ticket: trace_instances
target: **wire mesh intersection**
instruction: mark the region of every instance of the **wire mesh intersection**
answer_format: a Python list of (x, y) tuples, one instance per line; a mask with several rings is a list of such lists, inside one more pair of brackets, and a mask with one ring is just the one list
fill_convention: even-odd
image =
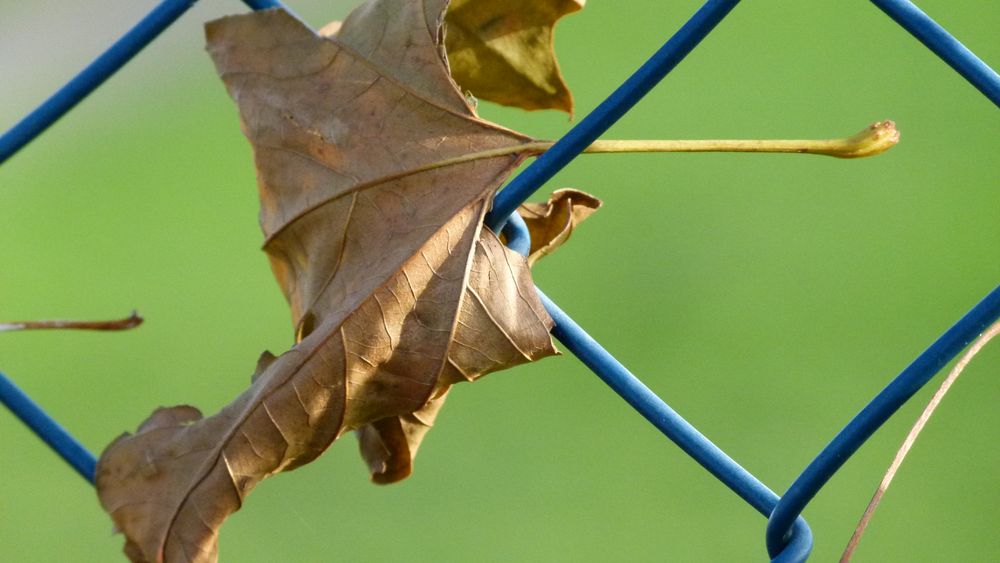
[[(552, 334), (649, 422), (769, 520), (766, 535), (767, 551), (774, 561), (806, 561), (812, 546), (812, 533), (800, 513), (845, 461), (903, 404), (1000, 315), (1000, 289), (999, 285), (918, 357), (852, 419), (791, 485), (783, 497), (777, 495), (713, 444), (657, 396), (539, 290), (541, 300), (556, 323)], [(487, 223), (494, 231), (504, 230), (510, 247), (524, 254), (530, 244), (526, 227), (514, 210), (636, 104), (682, 60), (738, 4), (740, 0), (709, 0), (641, 67), (592, 112), (497, 194)], [(0, 163), (11, 157), (105, 81), (193, 5), (194, 0), (163, 0), (155, 9), (71, 81), (0, 137)], [(953, 68), (1000, 107), (1000, 76), (908, 0), (871, 0), (877, 6)], [(0, 372), (0, 400), (33, 431), (88, 481), (93, 482), (96, 458), (7, 377)], [(285, 7), (272, 0), (244, 0), (254, 10)]]

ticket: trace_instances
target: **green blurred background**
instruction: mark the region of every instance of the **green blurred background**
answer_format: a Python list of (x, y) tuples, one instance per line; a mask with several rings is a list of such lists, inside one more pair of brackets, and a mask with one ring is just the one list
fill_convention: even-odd
[[(782, 491), (843, 424), (931, 341), (1000, 281), (1000, 114), (989, 101), (867, 2), (783, 0), (742, 4), (666, 81), (607, 134), (606, 138), (799, 138), (849, 135), (877, 119), (894, 118), (902, 131), (901, 145), (881, 157), (857, 161), (791, 155), (591, 155), (577, 160), (540, 192), (570, 186), (597, 194), (607, 204), (565, 248), (535, 269), (539, 285), (663, 398), (772, 489)], [(158, 406), (190, 402), (211, 413), (241, 392), (262, 349), (285, 350), (292, 340), (288, 312), (259, 247), (256, 190), (249, 146), (239, 132), (237, 115), (203, 50), (202, 22), (246, 8), (234, 1), (200, 3), (103, 88), (0, 169), (0, 319), (111, 318), (137, 308), (148, 321), (130, 333), (37, 332), (0, 335), (0, 367), (95, 452)], [(371, 486), (351, 436), (315, 463), (264, 483), (222, 529), (221, 561), (751, 561), (764, 559), (764, 520), (664, 438), (569, 355), (458, 386), (421, 450), (412, 478), (390, 487)], [(857, 561), (1000, 560), (998, 462), (1000, 345), (993, 344), (971, 365), (917, 444), (858, 550)], [(119, 561), (121, 545), (91, 488), (9, 414), (0, 411), (0, 561)], [(151, 1), (108, 0), (86, 3), (0, 3), (0, 128), (15, 122), (151, 8)], [(557, 28), (557, 52), (582, 117), (698, 8), (699, 0), (592, 2)], [(837, 558), (898, 443), (938, 382), (939, 377), (859, 452), (805, 510), (816, 536), (814, 561)], [(925, 0), (919, 4), (988, 62), (1000, 66), (1000, 13), (992, 2)], [(571, 126), (562, 113), (522, 113), (481, 103), (482, 116), (541, 138), (556, 138)], [(354, 2), (293, 0), (294, 10), (315, 27), (344, 15)]]

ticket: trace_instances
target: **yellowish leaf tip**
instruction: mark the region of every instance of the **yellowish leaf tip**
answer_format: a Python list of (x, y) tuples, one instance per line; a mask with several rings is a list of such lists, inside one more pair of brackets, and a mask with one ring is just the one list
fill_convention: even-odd
[(832, 150), (825, 153), (840, 158), (857, 158), (877, 155), (893, 147), (900, 140), (900, 133), (893, 120), (884, 120), (872, 124), (857, 134), (847, 139), (844, 147)]

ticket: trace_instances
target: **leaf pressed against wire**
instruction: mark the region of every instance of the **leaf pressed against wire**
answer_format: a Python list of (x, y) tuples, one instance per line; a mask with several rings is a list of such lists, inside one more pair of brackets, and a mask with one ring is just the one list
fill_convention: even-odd
[(409, 475), (413, 456), (452, 384), (555, 353), (548, 331), (553, 324), (535, 294), (526, 259), (508, 249), (481, 223), (493, 192), (527, 154), (521, 152), (461, 161), (463, 155), (524, 144), (532, 139), (478, 118), (450, 77), (441, 34), (445, 1), (372, 0), (352, 12), (334, 38), (323, 38), (283, 11), (265, 11), (218, 20), (207, 25), (209, 51), (240, 112), (243, 129), (255, 152), (266, 254), (290, 306), (298, 342), (279, 357), (263, 353), (249, 389), (210, 418), (189, 406), (158, 409), (135, 433), (122, 435), (105, 450), (97, 466), (97, 484), (101, 503), (126, 537), (126, 552), (133, 561), (216, 561), (218, 528), (263, 478), (311, 462), (345, 431), (358, 430), (362, 453), (376, 482), (391, 482)]
[[(415, 455), (423, 437), (430, 428), (444, 402), (446, 390), (414, 413), (383, 419), (359, 429), (358, 436), (362, 454), (369, 465), (374, 481), (380, 483), (394, 482), (409, 475)], [(448, 381), (473, 380), (487, 373), (518, 363), (519, 351), (513, 347), (506, 350), (504, 356), (490, 358), (478, 353), (474, 343), (494, 340), (490, 336), (498, 320), (501, 326), (514, 326), (524, 316), (508, 302), (484, 307), (489, 316), (475, 314), (473, 310), (460, 314), (460, 325), (455, 342), (458, 346), (446, 367)], [(578, 190), (564, 189), (555, 192), (547, 203), (524, 204), (517, 211), (525, 219), (532, 237), (532, 248), (528, 258), (529, 266), (540, 257), (552, 252), (566, 240), (574, 228), (602, 204), (597, 198)], [(494, 236), (480, 240), (484, 252), (477, 252), (470, 278), (465, 304), (475, 309), (493, 294), (508, 295), (515, 291), (527, 290), (534, 295), (530, 276), (514, 287), (497, 292), (491, 284), (500, 282), (509, 283), (509, 277), (494, 277), (497, 271), (504, 269), (504, 264), (498, 264), (500, 258), (520, 263), (522, 258), (498, 244)], [(523, 269), (519, 275), (524, 275), (528, 272)], [(476, 324), (465, 324), (468, 319)]]

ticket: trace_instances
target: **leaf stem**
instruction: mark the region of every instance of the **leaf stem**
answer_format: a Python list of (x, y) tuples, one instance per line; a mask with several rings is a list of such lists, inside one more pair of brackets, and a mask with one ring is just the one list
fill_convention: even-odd
[(840, 563), (849, 563), (861, 539), (871, 520), (873, 514), (915, 441), (946, 394), (970, 361), (989, 341), (1000, 333), (1000, 321), (997, 321), (983, 332), (972, 344), (946, 377), (921, 414), (902, 443), (859, 522), (840, 559)]
[[(853, 136), (835, 139), (815, 140), (597, 140), (585, 149), (584, 153), (715, 152), (792, 153), (817, 154), (843, 158), (857, 158), (877, 155), (897, 144), (900, 135), (893, 121), (886, 120), (872, 124)], [(479, 160), (517, 154), (524, 156), (538, 156), (553, 146), (555, 141), (533, 141), (516, 145), (471, 153), (426, 164), (410, 171), (414, 173)]]
[(104, 321), (88, 321), (52, 320), (0, 322), (0, 332), (6, 332), (24, 330), (55, 329), (67, 329), (112, 331), (125, 330), (137, 327), (144, 321), (134, 310), (130, 316), (120, 319)]
[(887, 120), (873, 124), (851, 137), (837, 139), (817, 140), (669, 140), (633, 141), (597, 140), (586, 149), (584, 153), (693, 152), (744, 152), (767, 153), (796, 153), (817, 154), (843, 158), (855, 158), (878, 155), (893, 146), (899, 141), (899, 133), (893, 121)]

